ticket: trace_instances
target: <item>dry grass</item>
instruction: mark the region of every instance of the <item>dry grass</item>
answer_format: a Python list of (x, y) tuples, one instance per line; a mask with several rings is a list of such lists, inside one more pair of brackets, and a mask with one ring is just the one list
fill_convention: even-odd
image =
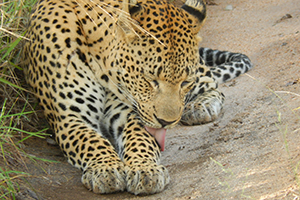
[[(45, 130), (39, 131), (35, 128), (36, 122), (36, 115), (34, 111), (35, 103), (30, 92), (24, 89), (25, 83), (22, 70), (22, 62), (21, 57), (22, 43), (31, 10), (36, 2), (36, 0), (5, 0), (0, 3), (0, 12), (1, 16), (0, 27), (0, 153), (0, 199), (16, 199), (20, 189), (19, 182), (26, 182), (25, 178), (30, 175), (26, 173), (26, 158), (36, 160), (24, 151), (24, 146), (23, 141), (30, 137), (45, 137)], [(21, 171), (16, 170), (16, 166), (22, 165), (25, 170)]]

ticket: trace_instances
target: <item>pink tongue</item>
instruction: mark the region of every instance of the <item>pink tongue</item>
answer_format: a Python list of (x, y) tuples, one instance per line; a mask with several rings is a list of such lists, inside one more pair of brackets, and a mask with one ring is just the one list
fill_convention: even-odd
[(161, 148), (161, 151), (164, 151), (165, 145), (165, 141), (166, 129), (160, 128), (162, 129), (157, 129), (149, 127), (146, 127), (145, 125), (146, 130), (152, 135), (154, 136), (156, 140), (159, 144)]

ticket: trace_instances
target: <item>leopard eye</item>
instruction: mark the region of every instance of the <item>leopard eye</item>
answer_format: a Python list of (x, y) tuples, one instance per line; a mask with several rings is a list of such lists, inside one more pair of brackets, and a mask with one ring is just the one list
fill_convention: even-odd
[(191, 89), (193, 87), (195, 82), (193, 81), (183, 81), (181, 84), (181, 88), (186, 89)]
[(186, 81), (184, 81), (181, 83), (181, 87), (183, 87), (187, 86), (190, 82)]
[(159, 81), (153, 80), (154, 85), (157, 87), (158, 87), (159, 83), (157, 82)]

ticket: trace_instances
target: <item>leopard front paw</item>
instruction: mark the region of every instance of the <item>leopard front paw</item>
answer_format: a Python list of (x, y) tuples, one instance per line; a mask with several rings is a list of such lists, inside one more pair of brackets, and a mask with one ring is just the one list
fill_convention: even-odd
[(168, 183), (169, 183), (170, 179), (168, 171), (164, 166), (155, 164), (150, 164), (146, 165), (137, 165), (127, 166), (126, 169), (126, 173), (127, 191), (136, 194), (134, 195), (143, 194), (152, 194), (157, 193), (162, 191)]
[(96, 163), (94, 164), (90, 164), (84, 171), (81, 180), (84, 185), (95, 193), (111, 193), (125, 190), (126, 189), (126, 185), (125, 181), (126, 175), (124, 165), (121, 161), (117, 163), (111, 164), (104, 163), (106, 164), (100, 164)]
[(214, 121), (220, 115), (222, 107), (218, 105), (216, 106), (212, 106), (208, 104), (204, 105), (200, 103), (196, 103), (192, 105), (190, 106), (192, 107), (188, 107), (184, 110), (184, 114), (182, 116), (181, 121), (180, 121), (182, 125), (198, 125), (208, 123)]
[(214, 91), (214, 93), (211, 92), (205, 95), (201, 96), (197, 99), (193, 101), (188, 103), (185, 107), (180, 123), (183, 125), (198, 125), (208, 123), (213, 121), (217, 119), (218, 117), (222, 112), (224, 97), (221, 93)]

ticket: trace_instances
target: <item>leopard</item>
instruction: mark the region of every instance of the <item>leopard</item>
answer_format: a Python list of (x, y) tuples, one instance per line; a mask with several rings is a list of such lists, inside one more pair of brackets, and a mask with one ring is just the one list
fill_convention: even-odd
[(207, 8), (204, 0), (187, 0), (180, 8), (164, 0), (40, 0), (33, 9), (28, 26), (23, 52), (25, 77), (37, 99), (52, 130), (55, 140), (67, 158), (68, 162), (82, 171), (81, 181), (85, 187), (95, 193), (105, 194), (125, 191), (137, 195), (149, 195), (163, 191), (170, 182), (170, 176), (167, 168), (160, 163), (161, 152), (165, 149), (166, 130), (179, 125), (192, 126), (213, 122), (223, 111), (225, 96), (218, 88), (219, 84), (232, 79), (249, 70), (253, 66), (249, 58), (244, 54), (199, 47), (201, 39), (199, 33), (206, 19)]

